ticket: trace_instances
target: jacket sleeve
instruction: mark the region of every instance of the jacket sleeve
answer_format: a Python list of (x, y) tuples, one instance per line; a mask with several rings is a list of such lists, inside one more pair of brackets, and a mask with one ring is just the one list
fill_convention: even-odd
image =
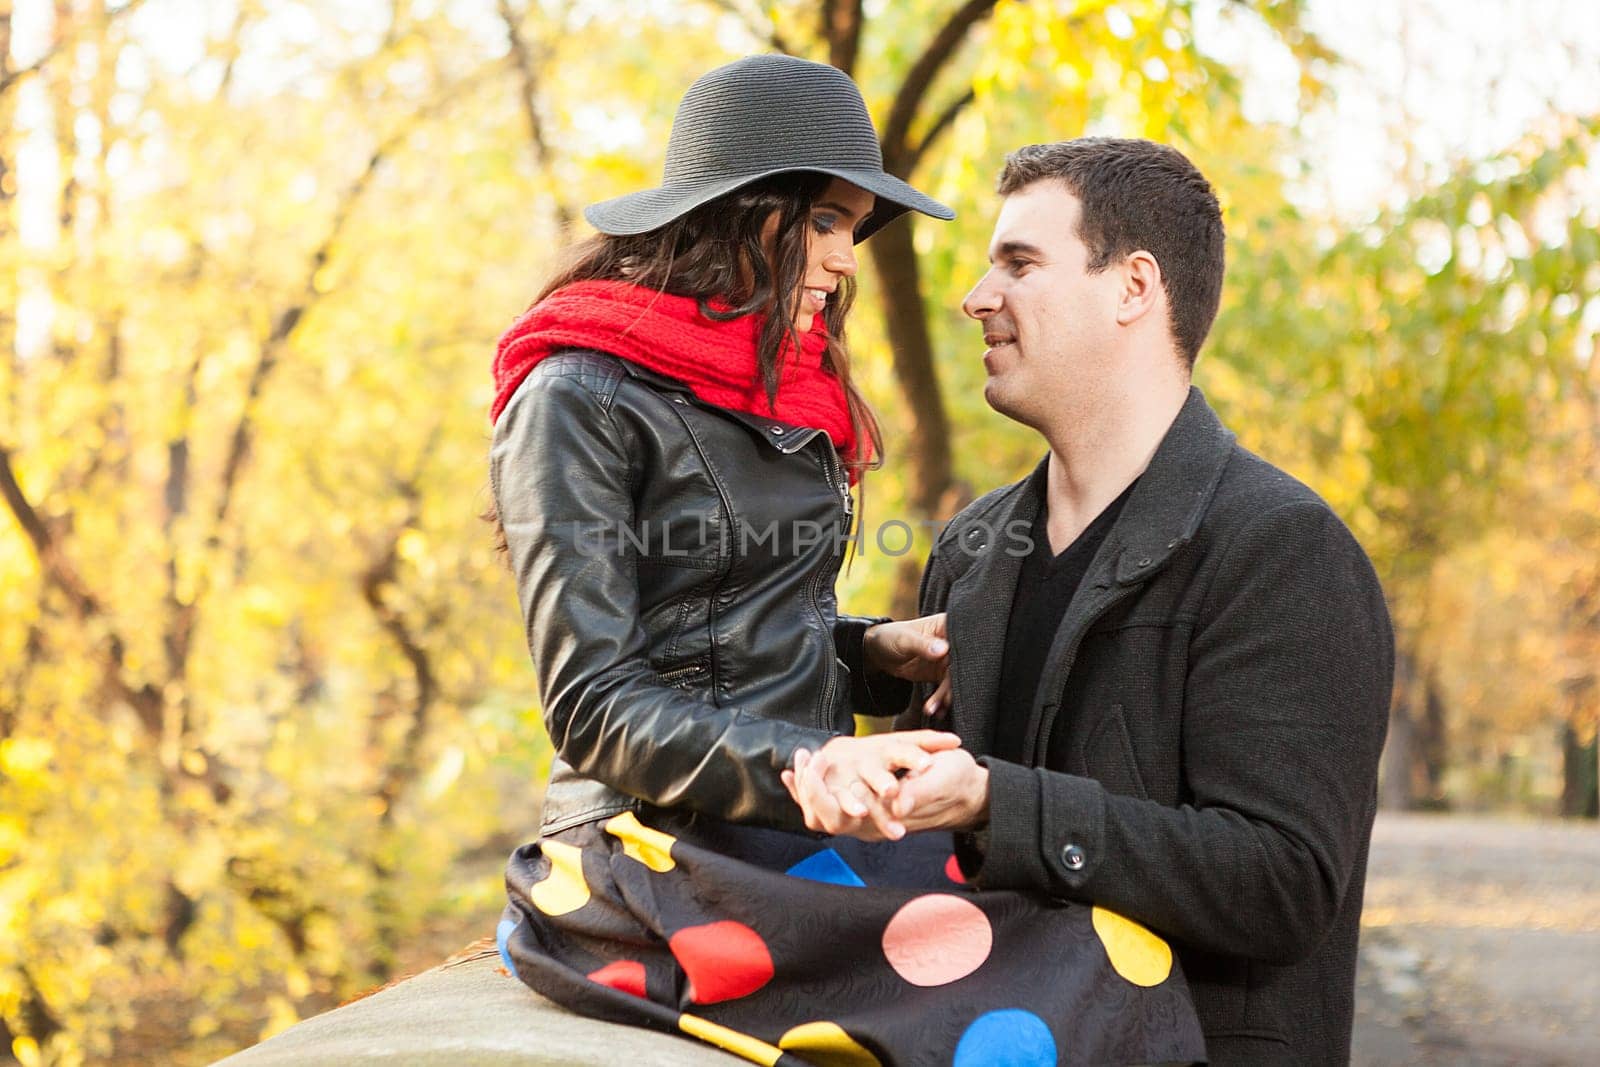
[[(918, 598), (918, 615), (923, 616), (947, 611), (950, 581), (943, 566), (941, 551), (945, 546), (945, 540), (942, 536), (936, 543), (926, 563), (920, 580)], [(951, 728), (948, 709), (938, 717), (931, 718), (921, 713), (922, 706), (938, 687), (933, 683), (916, 683), (904, 689), (903, 698), (895, 710), (897, 717), (894, 728), (898, 730), (911, 730), (927, 728), (947, 730)]]
[(877, 717), (896, 716), (905, 709), (913, 684), (874, 668), (865, 663), (864, 640), (866, 631), (875, 625), (892, 621), (889, 617), (865, 617), (840, 615), (834, 624), (834, 636), (837, 655), (850, 671), (851, 685), (851, 708), (856, 714)]
[(990, 760), (991, 820), (985, 836), (966, 840), (964, 856), (982, 887), (1036, 888), (1066, 899), (1102, 904), (1196, 947), (1278, 963), (1292, 963), (1311, 954), (1337, 915), (1375, 811), (1377, 762), (1385, 736), (1393, 673), (1393, 636), (1381, 588), (1364, 553), (1343, 525), (1320, 501), (1282, 505), (1259, 516), (1225, 549), (1192, 634), (1182, 730), (1182, 775), (1193, 800), (1180, 808), (1109, 792), (1092, 779)]
[(546, 726), (557, 754), (579, 773), (658, 806), (688, 808), (732, 820), (802, 829), (802, 816), (778, 777), (798, 747), (818, 748), (830, 734), (759, 716), (737, 707), (723, 707), (663, 683), (649, 661), (636, 578), (637, 550), (619, 531), (632, 525), (634, 477), (626, 438), (592, 384), (578, 375), (534, 372), (499, 417), (491, 448), (491, 481), (510, 553)]

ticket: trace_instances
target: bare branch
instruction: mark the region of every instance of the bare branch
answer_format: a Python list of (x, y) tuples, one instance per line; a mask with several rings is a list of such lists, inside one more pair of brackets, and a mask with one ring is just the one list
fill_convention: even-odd
[(65, 597), (72, 612), (81, 623), (95, 623), (103, 629), (106, 654), (103, 664), (104, 682), (113, 695), (131, 707), (152, 739), (159, 739), (162, 727), (162, 700), (160, 692), (148, 683), (136, 686), (124, 674), (126, 644), (111, 623), (99, 601), (83, 581), (62, 550), (46, 522), (26, 496), (15, 476), (8, 447), (0, 446), (0, 493), (31, 546), (47, 582)]
[(427, 733), (431, 711), (437, 697), (438, 685), (431, 658), (403, 613), (389, 601), (389, 591), (398, 584), (400, 540), (405, 533), (416, 528), (420, 520), (420, 492), (415, 481), (406, 481), (397, 488), (409, 504), (407, 518), (390, 537), (384, 550), (363, 574), (361, 582), (363, 597), (383, 630), (391, 637), (412, 669), (416, 688), (409, 721), (399, 751), (384, 769), (376, 794), (383, 802), (384, 808), (379, 820), (386, 824), (391, 821), (396, 803), (406, 787), (420, 772), (421, 747)]
[(47, 580), (66, 596), (75, 613), (81, 617), (97, 616), (101, 610), (98, 602), (82, 581), (71, 564), (60, 551), (47, 523), (27, 498), (13, 470), (10, 449), (0, 444), (0, 494), (34, 551), (37, 560)]
[(904, 179), (910, 175), (910, 129), (926, 95), (938, 75), (974, 26), (990, 15), (999, 0), (966, 0), (942, 26), (908, 72), (891, 106), (882, 137), (885, 168)]
[(218, 100), (226, 100), (230, 89), (237, 62), (241, 53), (241, 42), (248, 9), (246, 4), (240, 3), (236, 9), (234, 19), (226, 40), (223, 74), (219, 81), (216, 96)]
[(777, 29), (776, 24), (769, 19), (764, 27), (757, 20), (756, 16), (735, 0), (708, 0), (711, 5), (739, 19), (751, 36), (766, 43), (777, 52), (796, 55), (795, 51)]
[(185, 599), (180, 592), (178, 525), (189, 509), (191, 447), (189, 438), (193, 413), (197, 403), (198, 380), (204, 358), (204, 349), (199, 349), (191, 360), (185, 377), (178, 426), (167, 442), (168, 464), (163, 498), (162, 531), (167, 550), (164, 602), (166, 623), (163, 641), (169, 683), (177, 682), (179, 741), (186, 744), (191, 725), (191, 703), (187, 683), (187, 666), (196, 619), (197, 601), (192, 597)]
[(303, 316), (327, 293), (318, 288), (317, 280), (382, 163), (386, 160), (423, 121), (432, 117), (468, 88), (498, 72), (499, 64), (481, 66), (475, 74), (456, 82), (427, 105), (417, 110), (375, 148), (362, 172), (351, 182), (341, 197), (325, 235), (310, 258), (300, 293), (274, 316), (272, 328), (262, 344), (246, 388), (245, 401), (233, 430), (221, 477), (218, 499), (207, 541), (208, 548), (218, 547), (231, 507), (240, 473), (248, 455), (254, 431), (254, 413), (266, 385)]
[[(70, 51), (70, 45), (75, 42), (67, 40), (65, 35), (58, 33), (55, 41), (39, 58), (27, 66), (7, 72), (0, 79), (0, 97), (2, 97), (25, 78), (38, 73), (56, 57)], [(104, 19), (106, 25), (136, 10), (144, 4), (145, 0), (129, 0), (117, 8), (105, 12)]]
[(975, 92), (970, 86), (965, 92), (949, 103), (915, 145), (907, 150), (906, 173), (913, 172), (938, 138), (952, 125), (961, 112), (975, 100)]
[[(537, 106), (540, 86), (533, 53), (521, 30), (520, 21), (512, 10), (508, 0), (499, 0), (498, 9), (508, 35), (511, 55), (515, 63), (521, 82), (520, 97), (536, 164), (543, 171), (550, 173), (553, 156)], [(571, 232), (574, 216), (572, 208), (558, 191), (561, 184), (552, 180), (551, 185), (554, 213), (563, 242)]]

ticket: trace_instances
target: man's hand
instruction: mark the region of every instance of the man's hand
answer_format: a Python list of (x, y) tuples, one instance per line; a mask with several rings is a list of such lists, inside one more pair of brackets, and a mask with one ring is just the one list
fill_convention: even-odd
[(862, 737), (836, 737), (814, 755), (803, 749), (796, 752), (793, 769), (782, 771), (782, 780), (804, 815), (807, 828), (832, 834), (843, 834), (867, 840), (898, 839), (906, 834), (906, 827), (888, 808), (903, 786), (901, 772), (909, 778), (932, 767), (935, 754), (960, 747), (957, 735), (928, 730), (894, 732)]
[(952, 831), (975, 830), (987, 824), (989, 813), (989, 772), (963, 747), (933, 753), (924, 770), (901, 779), (898, 793), (889, 804), (891, 816), (910, 832), (938, 829)]

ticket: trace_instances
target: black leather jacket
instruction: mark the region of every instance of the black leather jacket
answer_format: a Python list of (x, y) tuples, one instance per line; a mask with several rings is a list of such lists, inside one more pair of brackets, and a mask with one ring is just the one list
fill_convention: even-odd
[(876, 619), (838, 618), (833, 588), (850, 527), (852, 504), (844, 468), (826, 434), (701, 403), (684, 385), (603, 353), (570, 350), (543, 360), (517, 389), (495, 426), (491, 451), (491, 482), (508, 543), (548, 732), (555, 748), (543, 819), (545, 833), (645, 804), (686, 808), (731, 820), (802, 829), (804, 822), (778, 777), (799, 746), (814, 749), (836, 734), (853, 732), (852, 712), (890, 715), (902, 709), (910, 688), (885, 677), (868, 678), (861, 662), (862, 634)]

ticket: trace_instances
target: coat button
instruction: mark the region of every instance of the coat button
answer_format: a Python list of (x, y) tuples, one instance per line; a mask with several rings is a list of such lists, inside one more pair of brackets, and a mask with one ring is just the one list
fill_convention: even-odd
[(1081, 870), (1085, 866), (1086, 858), (1082, 848), (1075, 844), (1068, 844), (1060, 851), (1063, 864), (1068, 870), (1075, 871)]
[(1143, 557), (1138, 562), (1138, 566), (1143, 567), (1147, 567), (1151, 565), (1152, 561), (1150, 557)]
[(769, 428), (771, 433), (776, 436), (782, 436), (785, 432), (784, 428), (779, 426), (773, 426)]

